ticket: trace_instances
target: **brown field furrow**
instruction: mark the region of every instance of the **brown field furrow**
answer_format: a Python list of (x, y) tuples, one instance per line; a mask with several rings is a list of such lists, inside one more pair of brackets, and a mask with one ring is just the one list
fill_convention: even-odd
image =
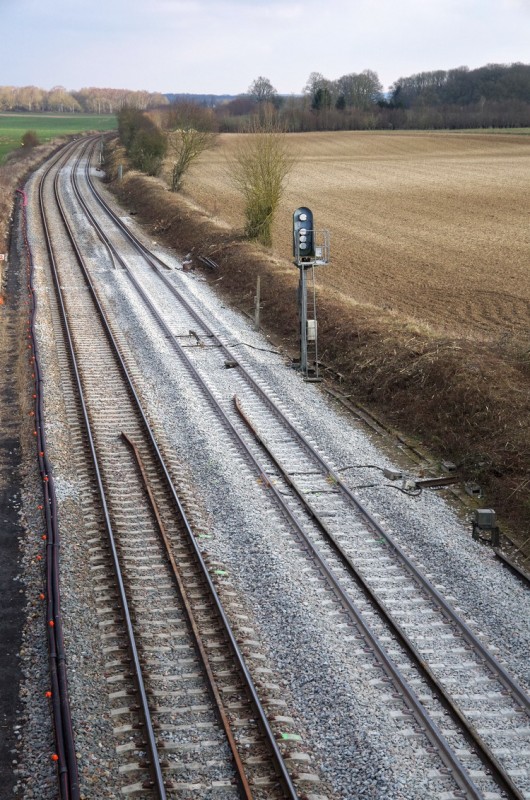
[[(390, 309), (438, 331), (492, 341), (507, 336), (527, 340), (530, 327), (530, 136), (513, 134), (340, 132), (330, 133), (293, 134), (288, 138), (296, 159), (274, 226), (274, 253), (291, 259), (291, 222), (293, 209), (303, 204), (312, 207), (318, 227), (331, 230), (332, 264), (319, 273), (319, 282), (359, 302)], [(205, 154), (190, 173), (185, 194), (216, 217), (239, 229), (243, 224), (243, 204), (228, 176), (226, 158), (237, 147), (238, 135), (222, 135), (218, 149)]]

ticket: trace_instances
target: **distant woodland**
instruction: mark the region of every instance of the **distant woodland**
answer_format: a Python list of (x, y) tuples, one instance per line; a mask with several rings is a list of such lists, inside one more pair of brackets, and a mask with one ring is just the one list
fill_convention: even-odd
[(240, 129), (245, 115), (254, 113), (265, 105), (272, 106), (283, 127), (292, 131), (378, 129), (436, 129), (514, 127), (530, 127), (530, 65), (516, 63), (509, 65), (492, 64), (473, 70), (463, 67), (446, 71), (423, 72), (397, 79), (388, 93), (384, 94), (377, 73), (370, 70), (345, 75), (333, 81), (316, 72), (311, 73), (301, 97), (280, 97), (265, 77), (259, 77), (251, 86), (247, 95), (235, 99), (217, 109), (221, 130)]
[(60, 112), (110, 114), (117, 113), (124, 105), (144, 110), (168, 104), (168, 100), (162, 93), (151, 93), (144, 91), (134, 91), (118, 89), (100, 88), (84, 88), (79, 91), (67, 91), (63, 86), (57, 86), (48, 91), (34, 86), (17, 87), (7, 86), (0, 86), (0, 112)]
[(272, 120), (288, 131), (382, 129), (436, 129), (514, 127), (530, 127), (530, 64), (515, 63), (510, 65), (490, 64), (471, 71), (468, 67), (419, 73), (398, 79), (385, 94), (377, 74), (371, 70), (347, 74), (335, 79), (329, 79), (317, 72), (311, 73), (301, 95), (281, 96), (266, 77), (259, 76), (244, 95), (217, 95), (164, 94), (101, 88), (85, 88), (78, 91), (68, 91), (62, 86), (47, 91), (32, 86), (20, 87), (0, 87), (0, 111), (37, 112), (86, 112), (103, 114), (118, 113), (121, 109), (154, 110), (173, 104), (194, 102), (209, 109), (217, 130), (224, 131), (246, 130), (250, 119), (258, 115)]

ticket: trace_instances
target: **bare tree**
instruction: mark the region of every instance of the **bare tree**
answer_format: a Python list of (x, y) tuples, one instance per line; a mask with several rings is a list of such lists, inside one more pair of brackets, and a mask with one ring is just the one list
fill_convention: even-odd
[(316, 110), (324, 108), (330, 108), (334, 100), (336, 87), (334, 82), (327, 79), (319, 72), (312, 72), (309, 76), (308, 80), (304, 88), (304, 94), (308, 95), (311, 101), (311, 107)]
[(82, 110), (80, 105), (70, 93), (62, 86), (54, 86), (47, 94), (47, 98), (46, 102), (47, 110), (63, 112), (65, 111), (74, 112), (74, 111), (78, 112)]
[(189, 128), (176, 131), (170, 141), (170, 149), (174, 158), (171, 171), (171, 190), (176, 192), (181, 189), (184, 176), (192, 162), (200, 156), (204, 151), (213, 147), (216, 135), (212, 132), (204, 131)]
[(370, 70), (365, 70), (359, 74), (353, 73), (341, 76), (336, 82), (339, 98), (342, 98), (345, 107), (364, 108), (370, 108), (382, 95), (382, 86), (376, 73)]
[(265, 123), (255, 118), (250, 124), (248, 132), (242, 136), (234, 156), (229, 162), (229, 171), (233, 182), (245, 199), (245, 235), (251, 239), (256, 239), (266, 246), (270, 246), (272, 242), (271, 231), (274, 216), (284, 189), (285, 180), (292, 168), (294, 161), (289, 151), (286, 133), (271, 122)]
[(273, 102), (277, 95), (277, 90), (272, 85), (269, 79), (260, 75), (258, 78), (254, 80), (248, 90), (251, 97), (258, 103)]
[(205, 151), (215, 146), (218, 134), (215, 128), (215, 119), (211, 110), (192, 102), (182, 102), (175, 105), (164, 114), (164, 123), (168, 131), (168, 147), (172, 164), (170, 185), (173, 192), (178, 192), (182, 187), (183, 179), (191, 164)]

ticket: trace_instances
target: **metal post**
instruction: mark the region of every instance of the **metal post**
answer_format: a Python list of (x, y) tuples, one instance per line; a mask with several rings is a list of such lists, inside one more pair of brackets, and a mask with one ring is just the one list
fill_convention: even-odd
[[(293, 215), (293, 254), (295, 262), (300, 272), (298, 295), (300, 334), (300, 359), (299, 368), (307, 381), (319, 381), (316, 305), (316, 288), (314, 267), (329, 263), (329, 231), (319, 231), (315, 230), (313, 215), (309, 208), (303, 206), (296, 209)], [(313, 316), (310, 336), (308, 328), (307, 270), (311, 268), (313, 277), (313, 296), (312, 300)], [(314, 345), (314, 356), (315, 360), (314, 377), (309, 378), (308, 355), (308, 338)]]
[(315, 268), (313, 265), (312, 270), (313, 298), (313, 314), (315, 329), (315, 337), (314, 342), (315, 352), (314, 375), (315, 379), (319, 380), (318, 348), (318, 328), (316, 308), (316, 289), (315, 272)]
[(300, 298), (300, 368), (303, 374), (307, 375), (307, 299), (306, 276), (306, 270), (303, 265), (300, 269), (300, 287), (299, 285)]
[(255, 301), (255, 315), (254, 324), (255, 330), (259, 331), (260, 325), (260, 276), (258, 276), (257, 279)]
[(118, 167), (118, 180), (121, 181), (123, 176), (123, 168), (122, 164), (119, 164)]

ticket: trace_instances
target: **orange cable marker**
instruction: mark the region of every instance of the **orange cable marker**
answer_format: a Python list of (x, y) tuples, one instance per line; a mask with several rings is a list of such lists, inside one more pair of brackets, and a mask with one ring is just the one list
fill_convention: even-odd
[(54, 627), (55, 624), (53, 620), (49, 620), (49, 624), (48, 622), (49, 627)]
[(59, 756), (55, 753), (51, 755), (51, 759), (52, 761), (57, 762), (59, 760)]

